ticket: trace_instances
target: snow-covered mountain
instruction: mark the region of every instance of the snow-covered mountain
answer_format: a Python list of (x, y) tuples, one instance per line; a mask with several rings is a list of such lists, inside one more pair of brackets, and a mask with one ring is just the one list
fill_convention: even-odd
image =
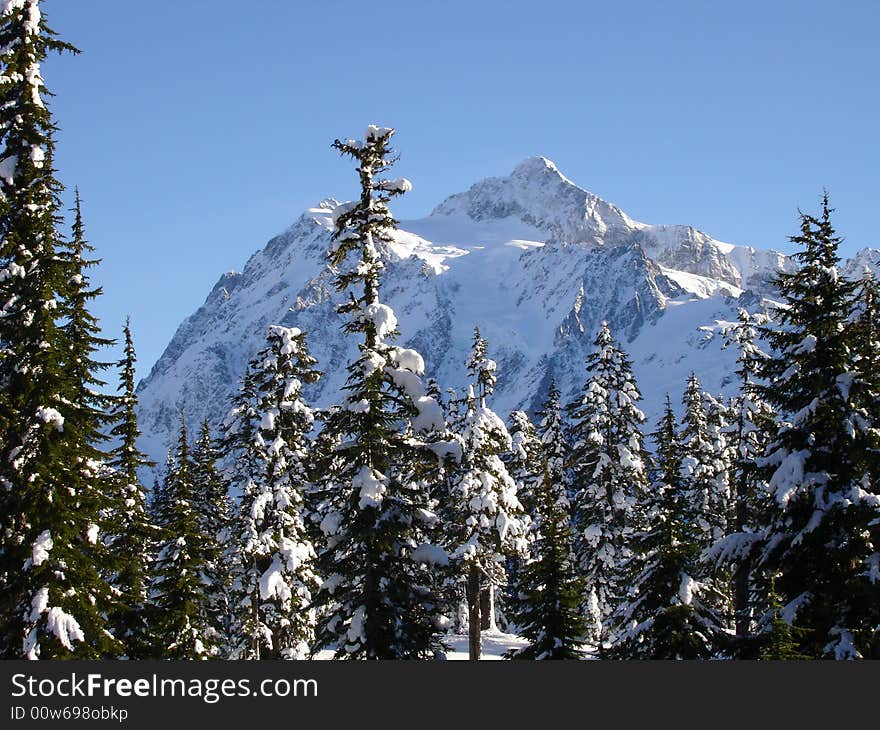
[[(425, 358), (427, 373), (447, 389), (465, 383), (464, 361), (478, 325), (499, 365), (498, 387), (491, 405), (505, 417), (513, 408), (533, 408), (542, 397), (553, 375), (565, 396), (573, 397), (585, 379), (584, 362), (601, 321), (606, 319), (631, 356), (649, 417), (655, 418), (667, 391), (676, 403), (692, 370), (711, 392), (730, 393), (734, 352), (722, 348), (721, 327), (736, 318), (737, 307), (766, 308), (773, 296), (771, 280), (780, 268), (791, 268), (791, 262), (778, 252), (720, 242), (689, 226), (643, 224), (567, 179), (550, 160), (538, 157), (524, 160), (508, 177), (486, 179), (444, 201), (423, 219), (402, 222), (394, 242), (383, 252), (387, 265), (380, 297), (394, 309), (400, 323), (401, 344), (417, 348)], [(192, 423), (206, 417), (215, 424), (222, 419), (248, 359), (259, 349), (268, 324), (295, 325), (308, 333), (308, 344), (325, 375), (308, 393), (318, 406), (333, 403), (345, 378), (345, 367), (357, 345), (341, 334), (342, 319), (334, 311), (339, 299), (326, 258), (336, 201), (326, 199), (252, 256), (242, 271), (223, 274), (201, 307), (184, 321), (138, 390), (144, 449), (159, 463), (175, 437), (181, 407)], [(867, 266), (880, 271), (880, 252), (866, 248), (847, 264), (847, 272), (858, 274)]]

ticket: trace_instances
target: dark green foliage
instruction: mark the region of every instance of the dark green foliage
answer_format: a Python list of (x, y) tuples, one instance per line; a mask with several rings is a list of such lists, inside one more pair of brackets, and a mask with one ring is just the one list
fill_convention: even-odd
[(707, 659), (712, 657), (721, 629), (719, 617), (705, 600), (707, 588), (695, 579), (699, 552), (697, 530), (688, 492), (681, 476), (682, 448), (677, 431), (675, 417), (667, 396), (666, 410), (654, 435), (658, 453), (658, 470), (652, 482), (645, 518), (645, 529), (635, 540), (633, 564), (634, 579), (626, 599), (614, 618), (619, 628), (618, 640), (609, 654), (614, 658), (675, 659)]
[(574, 561), (570, 509), (567, 493), (565, 467), (567, 451), (559, 405), (559, 392), (553, 383), (541, 416), (539, 431), (543, 477), (536, 486), (534, 498), (535, 514), (532, 531), (534, 537), (530, 545), (530, 557), (519, 574), (516, 622), (522, 636), (529, 640), (528, 646), (508, 653), (507, 658), (547, 660), (577, 659), (582, 657), (581, 643), (586, 632), (586, 625), (579, 609), (586, 582), (577, 573)]
[(343, 331), (361, 338), (358, 358), (349, 365), (343, 407), (331, 410), (324, 425), (323, 443), (336, 446), (321, 456), (316, 494), (321, 515), (322, 544), (319, 554), (319, 571), (325, 580), (315, 600), (322, 613), (317, 629), (316, 648), (334, 647), (338, 658), (390, 659), (430, 657), (441, 646), (437, 635), (441, 624), (434, 563), (444, 556), (423, 548), (434, 520), (429, 486), (416, 477), (419, 461), (437, 458), (412, 437), (443, 426), (422, 416), (440, 411), (438, 403), (426, 396), (420, 378), (424, 366), (418, 353), (390, 345), (387, 341), (397, 335), (395, 314), (378, 300), (382, 265), (380, 249), (387, 243), (396, 224), (386, 205), (391, 197), (407, 191), (410, 183), (379, 178), (393, 163), (388, 145), (394, 130), (369, 126), (364, 140), (335, 141), (334, 147), (356, 161), (361, 187), (359, 200), (339, 207), (334, 215), (336, 226), (329, 258), (337, 271), (336, 287), (350, 297), (337, 310), (349, 316)]
[(198, 501), (194, 486), (195, 466), (191, 457), (185, 420), (181, 414), (181, 426), (177, 448), (160, 492), (161, 498), (157, 503), (157, 522), (163, 533), (151, 572), (150, 599), (152, 604), (153, 630), (156, 642), (155, 655), (162, 658), (175, 659), (208, 659), (216, 652), (217, 636), (211, 624), (205, 572), (213, 548), (201, 528), (201, 517), (197, 511)]
[(268, 329), (266, 346), (252, 360), (235, 406), (226, 421), (226, 441), (236, 458), (234, 484), (243, 494), (234, 515), (228, 552), (228, 568), (231, 574), (230, 597), (234, 612), (229, 639), (228, 655), (236, 659), (295, 659), (307, 657), (314, 638), (315, 614), (310, 604), (320, 584), (314, 571), (315, 554), (306, 523), (305, 497), (309, 492), (310, 441), (307, 436), (314, 426), (313, 413), (302, 398), (301, 385), (317, 381), (319, 374), (305, 344), (305, 335), (296, 329), (274, 326)]
[(136, 359), (130, 326), (127, 320), (124, 329), (124, 356), (117, 364), (121, 372), (110, 435), (116, 440), (117, 444), (110, 454), (108, 465), (111, 471), (116, 502), (111, 512), (112, 533), (106, 540), (108, 550), (113, 558), (113, 572), (109, 581), (119, 593), (119, 604), (108, 618), (109, 629), (124, 645), (126, 658), (141, 659), (151, 657), (152, 641), (148, 624), (147, 595), (149, 565), (158, 537), (158, 531), (148, 515), (145, 491), (140, 481), (139, 471), (154, 466), (136, 446), (140, 435), (136, 414), (135, 369)]
[(801, 248), (794, 256), (801, 266), (793, 273), (779, 275), (776, 282), (786, 307), (777, 310), (778, 326), (764, 329), (774, 353), (763, 365), (762, 374), (768, 384), (760, 392), (784, 416), (768, 449), (766, 477), (774, 498), (762, 554), (762, 570), (775, 576), (781, 602), (805, 631), (799, 650), (812, 657), (852, 658), (874, 655), (878, 647), (880, 580), (876, 542), (880, 502), (871, 488), (872, 476), (864, 470), (865, 420), (858, 397), (858, 348), (853, 344), (851, 327), (855, 284), (840, 277), (837, 251), (840, 241), (833, 228), (826, 194), (819, 217), (801, 213), (801, 232), (791, 240)]
[(93, 391), (103, 365), (94, 360), (94, 352), (104, 344), (87, 306), (100, 292), (89, 287), (85, 272), (94, 262), (82, 259), (87, 249), (79, 215), (72, 242), (66, 243), (58, 231), (61, 189), (53, 169), (55, 127), (44, 100), (48, 95), (38, 69), (49, 51), (75, 50), (57, 39), (41, 15), (36, 0), (10, 6), (0, 20), (0, 216), (0, 512), (3, 516), (0, 534), (0, 654), (8, 658), (95, 658), (115, 655), (122, 649), (105, 630), (105, 617), (116, 602), (100, 568), (113, 566), (100, 536), (107, 533), (112, 501), (105, 492), (107, 481), (101, 449), (104, 400)]
[(633, 538), (639, 531), (645, 506), (650, 458), (644, 446), (641, 428), (645, 418), (638, 406), (641, 396), (635, 381), (628, 356), (614, 340), (610, 329), (604, 321), (594, 341), (594, 350), (587, 359), (586, 366), (588, 377), (579, 400), (569, 406), (572, 446), (567, 462), (572, 474), (573, 512), (575, 531), (575, 555), (579, 570), (586, 580), (586, 590), (582, 600), (581, 610), (587, 622), (589, 639), (595, 643), (601, 656), (612, 635), (611, 618), (620, 605), (632, 576), (631, 571)]
[(203, 421), (192, 454), (192, 476), (194, 507), (199, 523), (199, 533), (203, 536), (204, 575), (206, 603), (205, 607), (207, 623), (212, 641), (216, 644), (222, 644), (230, 623), (229, 589), (230, 583), (230, 567), (224, 560), (225, 549), (229, 539), (229, 523), (231, 515), (231, 506), (228, 494), (228, 485), (218, 469), (217, 463), (222, 454), (215, 444), (207, 421)]

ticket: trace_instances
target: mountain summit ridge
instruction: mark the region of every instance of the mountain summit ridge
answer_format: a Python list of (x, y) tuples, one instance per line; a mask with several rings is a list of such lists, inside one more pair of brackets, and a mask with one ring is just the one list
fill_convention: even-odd
[[(546, 157), (529, 157), (505, 177), (487, 178), (441, 202), (426, 218), (401, 221), (393, 241), (380, 251), (386, 263), (381, 298), (393, 307), (400, 323), (400, 345), (416, 347), (424, 356), (428, 374), (445, 387), (459, 388), (465, 381), (464, 362), (475, 326), (479, 326), (500, 369), (493, 407), (505, 417), (513, 408), (533, 408), (543, 396), (552, 375), (566, 399), (575, 396), (585, 379), (584, 362), (601, 321), (607, 321), (632, 358), (649, 417), (656, 415), (667, 392), (676, 400), (690, 371), (695, 371), (710, 392), (730, 393), (734, 352), (721, 348), (720, 332), (741, 307), (766, 310), (774, 295), (772, 279), (779, 270), (793, 267), (784, 254), (721, 242), (690, 226), (638, 223), (616, 206), (574, 184)], [(222, 419), (249, 359), (260, 349), (268, 324), (300, 327), (325, 376), (305, 392), (315, 405), (336, 403), (354, 347), (340, 331), (344, 320), (334, 310), (340, 300), (327, 259), (336, 200), (326, 197), (249, 258), (242, 272), (224, 272), (200, 308), (183, 321), (160, 358), (138, 388), (143, 450), (160, 463), (176, 435), (181, 407), (193, 421), (206, 417), (215, 427)], [(880, 256), (868, 249), (854, 256), (852, 267), (878, 267)]]

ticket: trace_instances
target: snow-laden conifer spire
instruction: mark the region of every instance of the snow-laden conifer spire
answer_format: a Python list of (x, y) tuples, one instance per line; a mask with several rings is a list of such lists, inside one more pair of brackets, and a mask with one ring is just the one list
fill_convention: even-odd
[[(467, 578), (467, 600), (469, 605), (471, 641), (470, 659), (479, 659), (481, 613), (479, 596), (482, 589), (492, 590), (506, 582), (505, 567), (507, 557), (523, 557), (528, 553), (527, 532), (528, 520), (517, 497), (517, 488), (501, 457), (512, 449), (511, 438), (503, 421), (488, 407), (486, 400), (494, 384), (495, 363), (487, 357), (487, 343), (476, 330), (474, 340), (474, 346), (467, 363), (472, 378), (460, 427), (463, 450), (460, 470), (455, 478), (447, 508), (448, 532), (453, 560)], [(490, 626), (494, 624), (493, 616), (482, 616)]]
[(424, 361), (418, 352), (389, 344), (397, 334), (397, 320), (391, 308), (380, 301), (379, 288), (383, 266), (379, 249), (390, 240), (396, 224), (388, 208), (388, 200), (411, 189), (409, 181), (384, 177), (393, 162), (389, 142), (395, 130), (370, 124), (363, 140), (336, 140), (333, 147), (356, 162), (361, 190), (359, 200), (340, 205), (333, 214), (335, 229), (329, 259), (336, 272), (336, 287), (349, 295), (338, 311), (349, 316), (343, 331), (361, 338), (358, 358), (349, 365), (343, 404), (329, 413), (320, 440), (331, 448), (322, 455), (317, 491), (324, 543), (318, 561), (324, 580), (316, 600), (323, 613), (318, 625), (317, 647), (334, 646), (339, 658), (416, 658), (430, 656), (439, 645), (437, 634), (442, 625), (436, 586), (436, 564), (446, 562), (445, 552), (431, 547), (428, 540), (438, 518), (431, 510), (431, 489), (419, 476), (418, 463), (437, 458), (424, 439), (445, 429), (442, 408), (423, 386)]
[(315, 551), (305, 523), (305, 496), (310, 487), (308, 434), (314, 426), (314, 413), (302, 396), (302, 385), (316, 381), (320, 374), (314, 369), (315, 361), (307, 350), (304, 333), (295, 328), (269, 326), (266, 346), (252, 360), (241, 390), (242, 398), (227, 420), (225, 445), (234, 454), (236, 487), (243, 493), (233, 521), (230, 552), (232, 622), (229, 655), (241, 659), (302, 659), (308, 656), (314, 637), (315, 613), (311, 605), (319, 585), (315, 569)]
[(876, 526), (880, 517), (880, 503), (875, 488), (863, 484), (862, 460), (865, 440), (858, 434), (865, 425), (853, 385), (858, 373), (858, 354), (850, 335), (855, 284), (841, 277), (837, 250), (841, 240), (833, 229), (827, 193), (819, 216), (801, 214), (801, 232), (791, 240), (800, 247), (794, 257), (800, 265), (796, 272), (780, 274), (776, 281), (784, 305), (774, 313), (779, 326), (763, 329), (774, 351), (760, 370), (765, 382), (760, 392), (782, 415), (763, 461), (773, 500), (762, 559), (762, 568), (776, 579), (776, 587), (786, 612), (806, 631), (800, 649), (812, 657), (853, 658), (877, 654), (877, 607), (880, 603), (880, 572), (877, 568)]
[(611, 632), (610, 619), (626, 591), (632, 539), (638, 528), (647, 486), (648, 455), (643, 445), (641, 426), (645, 418), (638, 406), (641, 396), (633, 376), (629, 359), (615, 342), (609, 326), (603, 322), (594, 342), (595, 351), (587, 358), (588, 379), (580, 399), (569, 407), (573, 443), (569, 463), (573, 477), (575, 540), (575, 553), (578, 566), (587, 583), (582, 610), (600, 653)]

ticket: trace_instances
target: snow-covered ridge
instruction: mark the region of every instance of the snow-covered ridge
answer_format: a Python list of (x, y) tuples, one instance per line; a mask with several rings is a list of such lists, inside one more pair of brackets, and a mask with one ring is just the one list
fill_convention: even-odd
[[(443, 388), (460, 386), (465, 381), (464, 360), (478, 325), (500, 370), (492, 407), (505, 417), (513, 408), (530, 408), (545, 394), (551, 375), (557, 379), (564, 400), (577, 392), (584, 378), (583, 364), (601, 322), (605, 319), (631, 355), (650, 419), (656, 414), (667, 390), (676, 401), (690, 372), (695, 370), (707, 389), (729, 392), (733, 352), (721, 349), (719, 332), (724, 323), (735, 319), (737, 307), (762, 308), (773, 295), (771, 280), (779, 269), (792, 266), (783, 254), (720, 242), (688, 226), (656, 226), (634, 221), (617, 207), (578, 187), (545, 158), (528, 158), (507, 177), (486, 179), (441, 203), (425, 219), (402, 221), (394, 241), (380, 252), (388, 264), (382, 284), (382, 300), (394, 309), (402, 335), (399, 346), (416, 348), (425, 358), (425, 376), (436, 378)], [(194, 423), (205, 416), (218, 424), (249, 358), (259, 349), (267, 325), (294, 326), (307, 333), (307, 343), (325, 376), (305, 393), (318, 406), (336, 402), (355, 345), (341, 334), (342, 319), (334, 311), (339, 299), (326, 259), (337, 201), (329, 198), (307, 211), (288, 229), (250, 257), (242, 272), (224, 273), (198, 310), (185, 319), (139, 389), (143, 449), (160, 464), (176, 432), (180, 407)], [(866, 249), (847, 266), (880, 268), (880, 252)]]

